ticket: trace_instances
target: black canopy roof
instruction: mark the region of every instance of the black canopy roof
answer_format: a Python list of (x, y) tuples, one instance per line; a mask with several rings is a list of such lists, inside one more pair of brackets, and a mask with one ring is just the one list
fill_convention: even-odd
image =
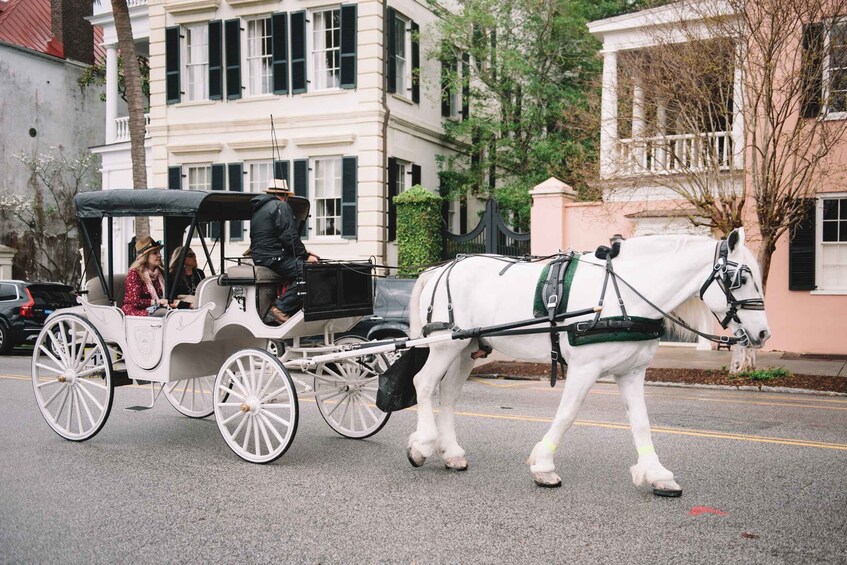
[[(249, 220), (252, 215), (252, 208), (249, 201), (258, 194), (237, 192), (153, 189), (142, 190), (124, 189), (109, 190), (79, 193), (75, 198), (78, 219), (99, 219), (111, 217), (170, 216), (197, 217), (199, 222), (226, 220)], [(289, 202), (299, 220), (305, 219), (309, 210), (309, 201), (304, 198), (291, 195)]]

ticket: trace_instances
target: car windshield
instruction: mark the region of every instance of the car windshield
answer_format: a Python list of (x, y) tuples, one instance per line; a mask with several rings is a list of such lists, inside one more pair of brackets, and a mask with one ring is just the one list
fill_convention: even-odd
[(53, 304), (76, 304), (76, 299), (73, 290), (70, 286), (60, 285), (44, 285), (32, 284), (27, 287), (36, 303), (43, 302)]

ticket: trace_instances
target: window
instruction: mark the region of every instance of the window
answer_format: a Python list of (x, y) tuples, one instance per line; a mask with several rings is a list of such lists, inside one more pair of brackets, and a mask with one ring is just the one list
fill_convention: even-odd
[(312, 13), (312, 37), (313, 85), (316, 90), (337, 88), (341, 86), (340, 74), (341, 58), (340, 40), (341, 36), (341, 13), (339, 9), (331, 9)]
[(211, 165), (187, 165), (188, 190), (211, 190)]
[(816, 267), (817, 273), (816, 281), (818, 290), (847, 290), (847, 196), (833, 197), (821, 197), (818, 209), (818, 243)]
[[(448, 117), (455, 119), (461, 118), (462, 108), (462, 89), (454, 86), (449, 89), (448, 95), (449, 111)], [(457, 60), (454, 61), (451, 69), (455, 75), (452, 79), (455, 86), (463, 75), (462, 61)]]
[(410, 36), (407, 32), (408, 21), (398, 16), (394, 21), (394, 41), (395, 64), (396, 88), (395, 92), (404, 96), (408, 96), (407, 91), (409, 87), (411, 80), (408, 62), (407, 60), (410, 49), (407, 49), (407, 42)]
[(17, 299), (17, 291), (15, 286), (10, 284), (0, 284), (0, 301), (9, 301)]
[(824, 81), (826, 85), (825, 99), (827, 103), (827, 109), (828, 113), (837, 112), (847, 112), (847, 24), (840, 24), (832, 27), (828, 36), (827, 60), (824, 72)]
[(318, 236), (341, 236), (341, 218), (342, 158), (330, 158), (328, 159), (318, 159), (314, 160), (315, 229)]
[(248, 94), (253, 96), (272, 93), (272, 46), (271, 17), (247, 21), (247, 70)]
[(248, 183), (247, 187), (249, 192), (257, 193), (262, 192), (268, 187), (270, 182), (273, 177), (273, 162), (269, 160), (267, 161), (256, 161), (247, 163)]
[(208, 99), (208, 85), (207, 80), (209, 67), (208, 60), (208, 25), (191, 25), (184, 28), (184, 50), (185, 70), (184, 83), (182, 88), (188, 100), (203, 100)]

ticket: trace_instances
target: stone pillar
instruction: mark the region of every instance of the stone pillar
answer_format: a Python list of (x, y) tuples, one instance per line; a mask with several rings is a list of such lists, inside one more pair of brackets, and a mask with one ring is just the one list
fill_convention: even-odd
[(13, 259), (17, 252), (15, 249), (4, 245), (0, 245), (0, 279), (7, 280), (12, 278), (12, 273)]
[(531, 211), (531, 254), (536, 255), (550, 255), (564, 247), (565, 211), (566, 204), (576, 201), (577, 195), (573, 188), (555, 177), (552, 177), (533, 188), (530, 192), (533, 201)]
[(111, 45), (106, 47), (106, 144), (114, 143), (116, 136), (116, 122), (119, 96), (118, 89), (118, 63), (117, 46)]
[(744, 128), (744, 117), (743, 110), (745, 102), (744, 99), (744, 71), (742, 67), (744, 60), (743, 46), (738, 46), (734, 72), (733, 95), (733, 119), (731, 128), (732, 150), (732, 161), (734, 170), (743, 170), (744, 166), (745, 139)]
[(633, 89), (632, 132), (632, 158), (640, 169), (646, 169), (647, 163), (647, 154), (648, 146), (644, 139), (646, 131), (646, 127), (645, 118), (646, 114), (645, 103), (645, 93), (639, 77), (635, 82)]
[(617, 158), (617, 148), (618, 134), (617, 127), (618, 109), (617, 86), (617, 51), (603, 51), (603, 76), (601, 114), (601, 145), (600, 166), (601, 178), (611, 178), (618, 167)]

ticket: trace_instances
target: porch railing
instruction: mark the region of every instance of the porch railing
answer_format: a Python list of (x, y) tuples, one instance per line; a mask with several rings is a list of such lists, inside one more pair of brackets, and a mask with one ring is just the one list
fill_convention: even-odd
[[(129, 116), (121, 117), (115, 119), (116, 124), (115, 143), (125, 142), (130, 140), (129, 121)], [(146, 112), (145, 117), (145, 138), (149, 138), (150, 114)], [(141, 1), (143, 0), (136, 0)]]
[(709, 170), (730, 170), (734, 153), (731, 132), (712, 132), (708, 133), (672, 135), (623, 139), (619, 140), (620, 162), (619, 174), (624, 175), (647, 174), (668, 174)]

